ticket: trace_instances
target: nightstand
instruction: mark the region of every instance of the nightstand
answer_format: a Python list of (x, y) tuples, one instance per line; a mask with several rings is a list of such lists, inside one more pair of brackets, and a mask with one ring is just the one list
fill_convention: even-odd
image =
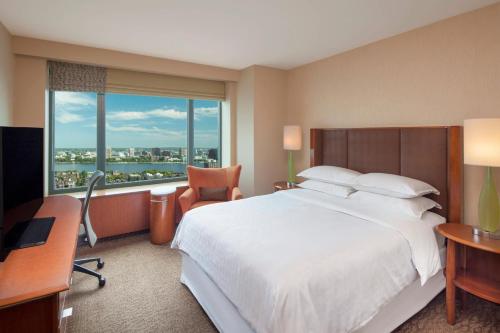
[(467, 292), (484, 299), (495, 303), (500, 304), (500, 276), (498, 273), (500, 270), (500, 240), (491, 239), (483, 236), (473, 235), (471, 226), (457, 223), (446, 223), (438, 226), (437, 231), (447, 239), (446, 291), (447, 322), (451, 325), (455, 325), (455, 301), (456, 287), (460, 288), (463, 292)]
[(299, 188), (297, 185), (298, 184), (294, 184), (290, 186), (289, 186), (287, 181), (276, 181), (278, 182), (274, 182), (273, 186), (274, 190), (274, 192), (283, 190), (287, 190)]

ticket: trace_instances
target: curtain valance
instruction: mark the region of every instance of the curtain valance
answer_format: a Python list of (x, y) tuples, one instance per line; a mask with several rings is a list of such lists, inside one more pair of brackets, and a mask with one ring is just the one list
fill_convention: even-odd
[(49, 76), (49, 89), (61, 91), (70, 91), (91, 92), (104, 93), (106, 86), (106, 79), (107, 73), (106, 68), (94, 66), (70, 63), (62, 62), (50, 61), (48, 62)]

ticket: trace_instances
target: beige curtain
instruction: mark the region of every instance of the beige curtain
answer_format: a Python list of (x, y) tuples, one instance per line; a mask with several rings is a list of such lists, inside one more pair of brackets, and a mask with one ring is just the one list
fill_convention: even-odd
[(106, 78), (107, 74), (105, 68), (101, 67), (70, 63), (51, 61), (48, 62), (49, 76), (49, 89), (60, 91), (70, 91), (91, 92), (104, 93), (106, 86)]
[(208, 99), (223, 100), (225, 97), (225, 82), (209, 80), (181, 77), (124, 70), (114, 69), (108, 69), (107, 73), (106, 92), (129, 94), (164, 96), (181, 97), (195, 99)]

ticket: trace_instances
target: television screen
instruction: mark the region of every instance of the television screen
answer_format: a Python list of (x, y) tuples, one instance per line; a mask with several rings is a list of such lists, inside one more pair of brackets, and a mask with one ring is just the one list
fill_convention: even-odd
[(17, 223), (29, 220), (33, 217), (43, 202), (43, 184), (44, 180), (43, 159), (43, 129), (39, 128), (26, 128), (0, 127), (1, 134), (0, 157), (0, 236), (0, 251), (2, 251), (5, 244), (5, 235)]

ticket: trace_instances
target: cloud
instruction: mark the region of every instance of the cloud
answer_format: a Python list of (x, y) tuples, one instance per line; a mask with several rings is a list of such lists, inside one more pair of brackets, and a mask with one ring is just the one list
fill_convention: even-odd
[[(184, 120), (187, 116), (187, 112), (171, 108), (158, 108), (153, 110), (143, 111), (116, 111), (107, 113), (106, 118), (110, 120), (128, 121), (133, 120), (143, 120), (153, 118), (161, 118), (177, 120)], [(195, 120), (199, 120), (204, 117), (217, 117), (219, 113), (219, 107), (200, 107), (194, 109), (194, 116)]]
[(219, 107), (198, 107), (200, 108), (195, 108), (194, 111), (195, 118), (200, 117), (215, 117), (219, 115)]
[(147, 111), (121, 111), (109, 112), (106, 116), (107, 119), (112, 120), (119, 120), (123, 121), (134, 120), (142, 120), (152, 118), (164, 118), (177, 120), (181, 120), (186, 119), (187, 112), (180, 111), (175, 109), (155, 109)]
[(146, 128), (134, 125), (132, 126), (119, 126), (115, 127), (108, 124), (106, 127), (107, 130), (115, 132), (145, 132), (149, 130)]
[(170, 138), (175, 137), (186, 137), (186, 131), (175, 131), (163, 129), (159, 128), (155, 126), (151, 127), (146, 127), (135, 124), (130, 125), (126, 126), (114, 126), (109, 123), (106, 124), (106, 129), (113, 132), (127, 132), (142, 133), (146, 135), (158, 136)]
[(65, 91), (57, 91), (55, 97), (55, 102), (56, 106), (62, 107), (81, 108), (84, 106), (96, 106), (96, 98), (92, 98), (88, 93), (73, 92)]
[(56, 121), (63, 124), (71, 123), (76, 122), (80, 122), (85, 120), (85, 118), (80, 115), (64, 111), (60, 112), (57, 112), (56, 117)]
[(79, 122), (86, 120), (86, 118), (79, 113), (82, 111), (89, 111), (88, 107), (95, 108), (96, 106), (96, 98), (94, 98), (88, 93), (71, 92), (63, 91), (58, 91), (55, 95), (55, 103), (56, 107), (55, 118), (57, 122), (64, 124)]
[(140, 120), (145, 119), (149, 116), (144, 112), (134, 111), (122, 111), (120, 112), (112, 112), (108, 114), (106, 114), (106, 118), (110, 120), (126, 120), (124, 121), (133, 120)]
[(156, 110), (148, 111), (147, 114), (152, 116), (157, 117), (173, 119), (182, 120), (182, 119), (186, 119), (187, 113), (188, 112), (183, 112), (178, 110), (172, 109), (154, 109)]

